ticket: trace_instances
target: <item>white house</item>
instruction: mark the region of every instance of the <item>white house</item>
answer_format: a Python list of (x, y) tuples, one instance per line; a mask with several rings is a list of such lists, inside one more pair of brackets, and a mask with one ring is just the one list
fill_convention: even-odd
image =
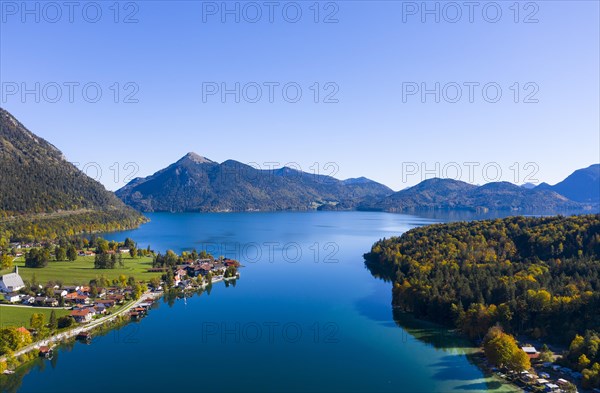
[(15, 292), (11, 293), (5, 293), (4, 295), (4, 299), (11, 303), (15, 303), (20, 301), (21, 300), (21, 296), (17, 293), (13, 293)]
[(64, 297), (68, 294), (67, 290), (63, 289), (54, 289), (53, 293), (55, 294), (53, 295), (60, 297)]
[(9, 293), (17, 291), (25, 287), (23, 280), (18, 273), (18, 267), (15, 267), (15, 272), (0, 276), (0, 292)]

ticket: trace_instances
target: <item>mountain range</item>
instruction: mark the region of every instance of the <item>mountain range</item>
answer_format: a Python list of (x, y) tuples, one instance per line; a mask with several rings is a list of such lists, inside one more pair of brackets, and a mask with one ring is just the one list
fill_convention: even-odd
[(392, 194), (383, 198), (376, 200), (367, 201), (359, 206), (359, 210), (371, 210), (395, 212), (424, 209), (432, 209), (507, 210), (534, 211), (558, 211), (583, 209), (587, 205), (569, 199), (552, 190), (535, 188), (531, 189), (519, 186), (506, 182), (496, 182), (478, 186), (456, 180), (435, 178), (426, 180), (413, 187)]
[[(285, 167), (272, 170), (259, 170), (234, 160), (229, 160), (220, 164), (194, 153), (189, 153), (177, 162), (148, 177), (135, 179), (115, 193), (127, 204), (144, 212), (164, 211), (181, 212), (206, 211), (265, 211), (288, 210), (370, 210), (395, 212), (424, 209), (512, 210), (529, 211), (559, 211), (583, 209), (598, 205), (599, 198), (592, 190), (600, 188), (597, 172), (599, 164), (577, 172), (555, 186), (542, 185), (537, 187), (533, 185), (518, 186), (507, 182), (496, 182), (478, 186), (452, 179), (428, 179), (415, 186), (396, 192), (381, 184), (366, 178), (340, 180), (327, 176), (319, 176)], [(570, 191), (571, 198), (564, 196), (565, 190)]]
[(218, 163), (194, 153), (189, 153), (176, 162), (148, 177), (135, 179), (113, 194), (68, 162), (56, 147), (31, 132), (9, 113), (0, 108), (0, 190), (0, 237), (39, 236), (131, 228), (146, 220), (139, 212), (204, 212), (304, 210), (370, 210), (396, 212), (424, 209), (511, 210), (526, 211), (559, 211), (598, 208), (600, 204), (600, 164), (578, 170), (561, 182), (552, 186), (547, 184), (519, 186), (504, 182), (490, 183), (480, 186), (450, 179), (428, 179), (411, 188), (395, 192), (384, 185), (363, 177), (344, 180), (300, 171), (287, 167), (277, 169), (261, 170), (234, 160)]
[(312, 174), (287, 167), (270, 170), (261, 170), (234, 160), (218, 163), (194, 153), (189, 153), (175, 163), (145, 178), (136, 178), (115, 193), (127, 204), (143, 212), (166, 211), (185, 212), (196, 211), (265, 211), (288, 210), (329, 209), (352, 209), (357, 207), (360, 202), (366, 199), (383, 197), (394, 192), (386, 186), (365, 178), (339, 180), (329, 176)]

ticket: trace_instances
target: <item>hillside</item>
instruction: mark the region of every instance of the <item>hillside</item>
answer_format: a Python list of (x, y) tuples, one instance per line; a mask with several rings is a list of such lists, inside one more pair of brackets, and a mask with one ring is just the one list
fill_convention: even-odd
[(574, 201), (585, 203), (591, 203), (600, 204), (600, 164), (596, 164), (586, 168), (577, 170), (561, 182), (553, 186), (544, 183), (537, 187), (539, 190), (549, 190), (554, 191)]
[(546, 338), (552, 341), (568, 343), (578, 334), (582, 334), (589, 329), (600, 330), (600, 214), (565, 217), (560, 216), (540, 218), (512, 217), (503, 219), (432, 225), (411, 230), (401, 236), (378, 241), (365, 256), (367, 265), (373, 273), (393, 280), (393, 305), (399, 309), (446, 324), (454, 324), (472, 338), (481, 338), (490, 327), (498, 322), (506, 331)]
[(477, 186), (457, 180), (436, 178), (426, 180), (413, 187), (395, 193), (380, 199), (367, 202), (358, 207), (362, 210), (376, 210), (393, 212), (426, 209), (509, 210), (536, 211), (556, 211), (585, 208), (584, 204), (572, 201), (551, 190), (525, 188), (506, 182), (489, 183), (482, 186)]
[(2, 169), (0, 176), (0, 227), (3, 232), (3, 237), (44, 236), (48, 234), (90, 230), (101, 230), (127, 228), (135, 226), (144, 220), (142, 216), (126, 206), (112, 193), (106, 190), (101, 184), (87, 176), (66, 160), (60, 151), (50, 143), (34, 134), (4, 109), (0, 108), (0, 161)]
[(266, 211), (324, 209), (350, 209), (366, 198), (378, 198), (394, 192), (385, 186), (364, 178), (343, 181), (327, 176), (311, 174), (285, 167), (273, 170), (261, 170), (230, 159), (220, 164), (190, 152), (175, 163), (149, 177), (135, 179), (116, 193), (125, 203), (139, 210), (148, 212), (159, 211), (188, 212), (223, 211)]

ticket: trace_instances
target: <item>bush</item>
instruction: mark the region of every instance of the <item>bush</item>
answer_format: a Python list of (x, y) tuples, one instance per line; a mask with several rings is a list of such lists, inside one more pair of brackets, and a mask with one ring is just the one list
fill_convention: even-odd
[(57, 327), (60, 329), (67, 328), (73, 325), (73, 319), (69, 316), (64, 316), (57, 319)]

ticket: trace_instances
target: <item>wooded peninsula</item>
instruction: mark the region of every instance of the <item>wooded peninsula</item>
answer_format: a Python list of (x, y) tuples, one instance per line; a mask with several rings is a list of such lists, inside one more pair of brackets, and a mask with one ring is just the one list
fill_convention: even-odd
[(375, 274), (393, 280), (393, 306), (421, 317), (457, 328), (470, 338), (478, 341), (484, 338), (490, 329), (497, 327), (508, 333), (561, 344), (571, 344), (562, 358), (563, 363), (583, 373), (583, 383), (587, 388), (600, 386), (600, 338), (596, 330), (600, 323), (600, 214), (565, 217), (561, 216), (540, 218), (514, 217), (492, 220), (431, 225), (411, 230), (401, 236), (378, 241), (365, 256), (367, 266)]

